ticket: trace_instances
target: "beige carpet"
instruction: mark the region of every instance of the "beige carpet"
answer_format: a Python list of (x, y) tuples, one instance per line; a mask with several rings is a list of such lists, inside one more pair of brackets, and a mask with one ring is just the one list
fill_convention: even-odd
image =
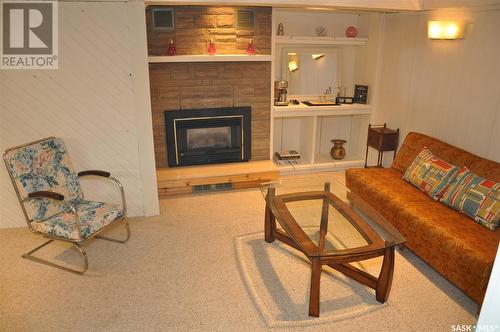
[[(44, 241), (24, 228), (0, 230), (0, 331), (56, 331), (60, 330), (153, 331), (256, 331), (274, 329), (281, 331), (323, 331), (327, 330), (354, 331), (417, 331), (422, 330), (449, 331), (452, 324), (470, 324), (475, 322), (475, 307), (471, 301), (407, 250), (397, 255), (395, 277), (391, 295), (387, 304), (381, 305), (374, 300), (373, 292), (333, 272), (322, 274), (321, 295), (321, 317), (313, 320), (307, 316), (309, 269), (301, 255), (277, 242), (270, 245), (262, 240), (264, 202), (258, 190), (250, 190), (170, 199), (161, 201), (162, 216), (131, 220), (132, 238), (125, 246), (97, 239), (88, 246), (90, 268), (84, 276), (77, 276), (20, 258), (22, 254)], [(59, 244), (47, 249), (44, 255), (68, 263), (76, 263), (74, 252)], [(370, 269), (377, 265), (366, 263), (366, 268)], [(122, 229), (116, 228), (111, 233), (118, 233)]]

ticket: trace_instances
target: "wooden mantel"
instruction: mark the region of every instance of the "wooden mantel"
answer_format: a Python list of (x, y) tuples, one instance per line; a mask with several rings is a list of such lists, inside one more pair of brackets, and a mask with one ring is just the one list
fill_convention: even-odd
[(234, 189), (258, 188), (260, 183), (277, 180), (279, 176), (279, 170), (270, 159), (263, 161), (256, 161), (198, 166), (179, 167), (167, 168), (158, 168), (157, 173), (158, 192), (160, 198), (165, 198), (173, 195), (188, 194), (192, 194), (194, 186), (224, 183), (231, 183)]

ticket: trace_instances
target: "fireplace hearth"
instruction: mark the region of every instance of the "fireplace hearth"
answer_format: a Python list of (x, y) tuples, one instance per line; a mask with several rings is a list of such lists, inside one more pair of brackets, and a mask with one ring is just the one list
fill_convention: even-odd
[(165, 120), (167, 143), (168, 164), (170, 167), (246, 161), (251, 159), (251, 110), (250, 106), (239, 107), (184, 110), (172, 111), (165, 111)]

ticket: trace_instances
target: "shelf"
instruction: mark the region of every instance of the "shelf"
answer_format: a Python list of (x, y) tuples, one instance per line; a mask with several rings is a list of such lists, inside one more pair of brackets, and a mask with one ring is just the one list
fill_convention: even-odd
[(165, 56), (149, 56), (148, 59), (149, 63), (167, 63), (190, 62), (246, 62), (267, 61), (271, 62), (271, 55), (248, 55), (244, 54), (238, 55), (231, 55), (222, 54), (218, 55), (187, 55)]
[(342, 160), (334, 160), (328, 155), (320, 154), (316, 154), (314, 163), (303, 162), (295, 165), (276, 165), (281, 173), (302, 172), (317, 171), (340, 170), (353, 167), (364, 167), (364, 159), (358, 156), (346, 156), (346, 158)]
[(352, 115), (371, 114), (372, 106), (368, 104), (344, 104), (340, 106), (308, 106), (302, 103), (299, 105), (277, 106), (273, 106), (273, 117), (292, 117), (315, 116), (335, 116)]
[(337, 37), (324, 37), (302, 36), (275, 36), (275, 44), (294, 45), (358, 45), (362, 46), (367, 44), (368, 38), (359, 38)]
[(320, 154), (315, 154), (315, 163), (314, 163), (317, 168), (326, 167), (344, 168), (351, 167), (355, 167), (364, 166), (364, 158), (355, 155), (351, 156), (347, 155), (344, 159), (340, 160), (336, 160), (332, 159), (330, 155)]

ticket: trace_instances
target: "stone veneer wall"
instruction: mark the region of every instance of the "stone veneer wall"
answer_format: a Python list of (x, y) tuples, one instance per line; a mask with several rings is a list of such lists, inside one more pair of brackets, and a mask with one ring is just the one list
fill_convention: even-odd
[(171, 38), (175, 42), (178, 55), (207, 54), (208, 41), (213, 38), (218, 54), (244, 54), (248, 45), (249, 39), (253, 39), (254, 45), (258, 54), (271, 54), (271, 20), (272, 10), (268, 7), (255, 7), (255, 29), (236, 29), (236, 7), (180, 6), (164, 6), (170, 8), (174, 8), (175, 16), (175, 29), (171, 31), (155, 31), (152, 26), (152, 14), (149, 6), (146, 12), (148, 43), (148, 51), (150, 55), (165, 55)]
[[(164, 111), (173, 110), (241, 106), (251, 106), (252, 110), (252, 160), (269, 160), (270, 138), (271, 69), (271, 62), (209, 62), (205, 63), (157, 63), (149, 65), (156, 168), (168, 167), (164, 118)], [(213, 38), (216, 44), (217, 52), (227, 54), (242, 54), (246, 49), (249, 38), (254, 38), (254, 44), (260, 54), (271, 54), (271, 8), (256, 8), (256, 30), (238, 30), (234, 27), (235, 15), (235, 7), (200, 7), (174, 6), (176, 14), (176, 30), (169, 32), (152, 32), (150, 11), (146, 10), (148, 29), (148, 46), (150, 55), (164, 55), (170, 39), (175, 39), (177, 48), (177, 54), (206, 54), (206, 40)]]
[(252, 160), (264, 160), (269, 159), (270, 138), (270, 94), (271, 66), (270, 62), (247, 62), (241, 63), (231, 62), (219, 63), (166, 63), (150, 65), (150, 80), (156, 167), (168, 167), (164, 118), (164, 111), (171, 110), (241, 106), (251, 106), (252, 154)]

